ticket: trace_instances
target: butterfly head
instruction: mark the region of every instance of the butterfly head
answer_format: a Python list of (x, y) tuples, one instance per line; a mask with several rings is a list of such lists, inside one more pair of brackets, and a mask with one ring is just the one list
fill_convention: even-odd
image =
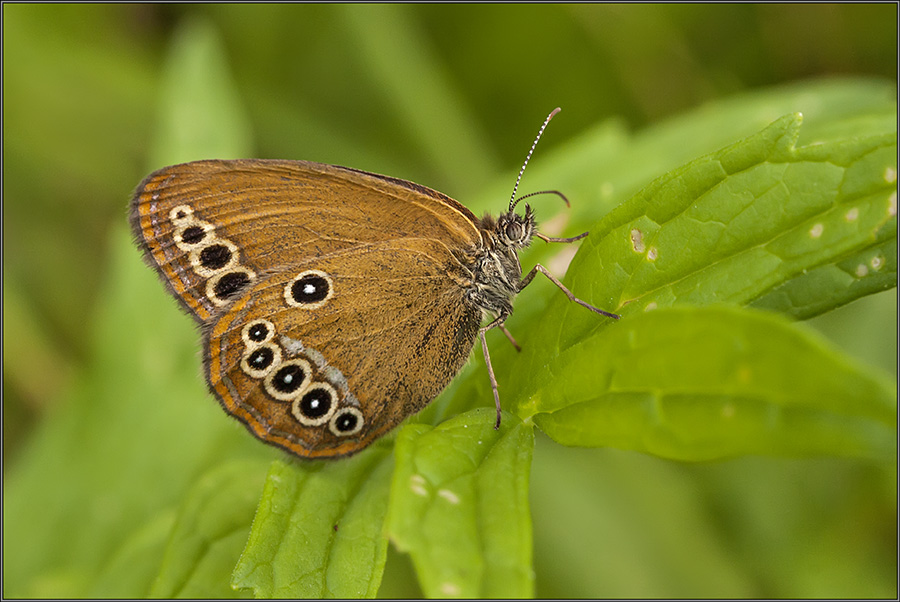
[(529, 245), (533, 236), (535, 229), (535, 218), (532, 208), (526, 204), (525, 207), (526, 210), (524, 215), (519, 215), (513, 211), (509, 211), (500, 215), (494, 227), (494, 231), (498, 241), (503, 245), (517, 250), (525, 248)]

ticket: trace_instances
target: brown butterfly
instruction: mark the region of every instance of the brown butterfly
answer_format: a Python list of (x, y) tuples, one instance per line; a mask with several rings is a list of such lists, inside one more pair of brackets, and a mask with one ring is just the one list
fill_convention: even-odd
[[(536, 233), (533, 211), (526, 203), (524, 215), (515, 214), (516, 200), (517, 180), (507, 212), (479, 219), (463, 205), (444, 194), (407, 181), (348, 168), (304, 161), (256, 160), (208, 160), (170, 166), (150, 174), (139, 186), (132, 201), (130, 220), (139, 245), (175, 297), (202, 326), (205, 370), (209, 387), (228, 413), (242, 421), (257, 438), (305, 458), (338, 457), (356, 453), (432, 401), (462, 368), (478, 336), (482, 342), (500, 423), (499, 395), (485, 339), (486, 331), (498, 327), (516, 344), (502, 324), (512, 312), (512, 299), (541, 272), (576, 302), (599, 314), (619, 318), (579, 300), (538, 263), (523, 279), (518, 254), (536, 235), (545, 241), (572, 242), (586, 235), (561, 240)], [(528, 154), (527, 161), (555, 110), (548, 116)], [(495, 318), (482, 327), (486, 315)]]

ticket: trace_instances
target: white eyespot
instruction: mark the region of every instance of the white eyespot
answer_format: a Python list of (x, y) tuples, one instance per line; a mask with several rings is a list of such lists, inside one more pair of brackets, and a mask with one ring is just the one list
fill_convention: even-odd
[(208, 280), (206, 286), (206, 296), (212, 303), (218, 306), (224, 306), (229, 303), (254, 280), (256, 276), (253, 271), (242, 267), (238, 267), (228, 271), (217, 274)]
[(275, 327), (273, 323), (264, 319), (257, 319), (248, 323), (243, 327), (241, 335), (244, 343), (246, 347), (251, 348), (260, 345), (269, 341), (274, 337), (275, 331)]
[(364, 418), (362, 412), (354, 407), (343, 407), (332, 416), (329, 422), (329, 430), (335, 435), (339, 437), (349, 436), (357, 434), (362, 428), (364, 424)]
[(271, 343), (264, 343), (246, 350), (240, 362), (241, 369), (248, 375), (253, 378), (258, 379), (266, 377), (274, 367), (281, 363), (281, 350), (278, 346)]
[(314, 309), (322, 306), (333, 296), (334, 292), (333, 282), (330, 276), (321, 270), (307, 270), (299, 274), (287, 283), (284, 290), (284, 299), (289, 306), (310, 309)]
[(332, 386), (323, 382), (315, 382), (302, 392), (303, 393), (292, 401), (291, 414), (302, 424), (306, 426), (319, 426), (329, 421), (336, 411), (338, 404), (338, 395)]
[(197, 274), (204, 277), (211, 277), (221, 272), (229, 270), (238, 265), (239, 252), (237, 246), (227, 240), (213, 236), (208, 239), (204, 245), (196, 247), (190, 252), (189, 259), (192, 267)]
[(181, 224), (182, 222), (191, 221), (193, 214), (193, 209), (188, 205), (179, 205), (172, 208), (169, 213), (170, 220), (177, 225)]
[(265, 391), (273, 398), (279, 401), (291, 401), (303, 392), (310, 384), (312, 375), (312, 369), (309, 363), (302, 359), (293, 359), (280, 363), (268, 372), (263, 383)]

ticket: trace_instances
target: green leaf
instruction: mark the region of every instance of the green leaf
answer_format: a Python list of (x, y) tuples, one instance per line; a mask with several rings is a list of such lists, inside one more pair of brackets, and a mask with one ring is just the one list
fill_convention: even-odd
[(247, 545), (234, 571), (232, 585), (237, 588), (251, 588), (256, 597), (301, 598), (347, 598), (374, 597), (379, 587), (386, 557), (387, 539), (383, 532), (392, 463), (387, 444), (377, 443), (358, 455), (332, 462), (274, 462), (270, 469)]
[(137, 597), (146, 597), (159, 573), (159, 560), (163, 555), (167, 545), (170, 533), (176, 521), (174, 508), (167, 508), (150, 519), (143, 527), (134, 530), (116, 551), (110, 555), (110, 559), (91, 585), (88, 597), (97, 598), (118, 598), (122, 592), (132, 592)]
[(256, 509), (263, 479), (262, 462), (235, 461), (221, 465), (199, 480), (187, 495), (183, 503), (163, 557), (160, 573), (150, 593), (151, 597), (167, 598), (236, 597), (236, 592), (228, 587), (229, 579), (241, 551), (246, 543), (248, 531)]
[(888, 379), (872, 373), (841, 355), (808, 329), (771, 313), (737, 308), (712, 306), (704, 308), (683, 307), (663, 309), (633, 316), (566, 349), (544, 365), (523, 376), (522, 390), (535, 391), (519, 410), (555, 440), (566, 445), (614, 447), (637, 450), (679, 460), (708, 460), (744, 454), (798, 455), (835, 454), (888, 460), (896, 454), (896, 389)]
[(155, 167), (201, 159), (219, 158), (245, 158), (252, 145), (249, 125), (227, 63), (222, 39), (212, 23), (202, 18), (193, 17), (183, 20), (175, 31), (172, 39), (163, 79), (158, 107), (159, 123), (151, 153), (151, 163)]
[[(664, 175), (600, 221), (571, 265), (572, 290), (601, 307), (620, 312), (628, 329), (657, 318), (641, 318), (643, 312), (676, 304), (703, 305), (721, 303), (774, 305), (777, 301), (792, 314), (805, 316), (830, 309), (879, 287), (896, 286), (896, 271), (888, 257), (896, 230), (896, 134), (873, 133), (796, 148), (800, 117), (788, 115), (756, 135)], [(544, 320), (535, 328), (537, 338), (517, 360), (509, 397), (523, 399), (517, 412), (524, 417), (552, 411), (534, 420), (559, 440), (582, 445), (610, 445), (659, 453), (667, 457), (698, 459), (745, 453), (825, 453), (833, 445), (832, 453), (882, 457), (892, 449), (893, 433), (865, 412), (840, 432), (840, 423), (828, 418), (837, 408), (808, 401), (816, 376), (842, 360), (834, 354), (820, 366), (809, 364), (805, 381), (793, 380), (790, 390), (802, 411), (787, 408), (773, 389), (762, 396), (764, 407), (779, 407), (782, 414), (775, 429), (759, 416), (756, 426), (738, 425), (744, 437), (715, 436), (707, 443), (702, 435), (715, 413), (725, 406), (727, 413), (746, 392), (706, 390), (702, 373), (687, 388), (679, 379), (667, 383), (668, 369), (657, 371), (656, 387), (625, 392), (610, 387), (619, 370), (587, 368), (590, 363), (605, 362), (614, 353), (609, 341), (630, 345), (616, 334), (602, 335), (612, 324), (557, 296), (549, 311), (563, 321)], [(710, 330), (711, 339), (688, 355), (674, 343), (667, 348), (673, 367), (686, 355), (699, 366), (724, 366), (721, 356), (701, 352), (719, 346)], [(708, 416), (681, 414), (672, 424), (657, 401), (677, 399), (683, 396), (694, 401), (677, 406), (704, 409)], [(871, 392), (873, 376), (849, 366), (827, 395), (839, 397), (848, 382), (868, 382)], [(828, 268), (854, 269), (854, 282), (822, 278)], [(765, 341), (743, 340), (741, 328), (726, 335), (761, 355)], [(605, 420), (582, 421), (599, 407), (605, 408)], [(597, 397), (610, 402), (559, 411)], [(870, 403), (883, 404), (890, 387), (883, 387)], [(686, 329), (696, 333), (708, 332), (699, 319)], [(774, 367), (760, 379), (778, 379), (782, 373)], [(621, 364), (621, 370), (642, 375), (642, 370)], [(645, 365), (647, 359), (627, 353), (633, 362)], [(761, 437), (756, 432), (768, 429), (778, 434)], [(572, 390), (577, 390), (576, 401), (566, 401)], [(575, 353), (587, 354), (569, 366)], [(559, 349), (556, 359), (548, 350)]]
[[(896, 238), (892, 237), (832, 262), (824, 263), (776, 287), (751, 303), (752, 307), (777, 311), (800, 318), (817, 316), (831, 309), (836, 305), (841, 305), (870, 294), (896, 287), (897, 279), (897, 247)], [(822, 296), (822, 291), (830, 291), (827, 296)]]
[[(569, 265), (566, 284), (577, 296), (602, 308), (628, 315), (645, 307), (663, 307), (670, 304), (734, 303), (782, 310), (797, 318), (809, 317), (897, 284), (894, 255), (896, 186), (890, 167), (896, 162), (896, 102), (893, 90), (881, 82), (829, 80), (783, 86), (724, 100), (655, 126), (629, 139), (613, 127), (599, 127), (558, 154), (536, 163), (527, 176), (552, 189), (558, 183), (542, 171), (548, 162), (574, 205), (560, 216), (574, 219), (571, 228), (548, 231), (552, 235), (568, 236), (589, 229), (591, 233)], [(487, 334), (504, 405), (527, 393), (516, 382), (559, 350), (611, 323), (569, 302), (555, 287), (540, 277), (516, 298), (516, 311), (506, 324), (525, 349), (517, 355), (499, 334)], [(657, 178), (595, 225), (580, 220), (604, 212), (622, 190), (631, 190), (655, 170), (694, 149), (726, 142), (729, 132), (739, 133), (791, 107), (812, 116), (801, 129), (798, 115), (787, 115), (756, 134)], [(454, 400), (445, 394), (435, 405), (435, 414), (460, 407), (459, 399), (478, 399), (488, 406), (491, 396), (483, 368), (462, 375), (453, 383)], [(572, 247), (537, 243), (522, 258), (525, 268), (540, 260), (560, 276)], [(639, 232), (642, 253), (636, 253), (632, 230)], [(808, 141), (807, 147), (794, 148), (797, 138)], [(541, 206), (542, 219), (553, 207)], [(472, 363), (483, 366), (480, 356)]]
[(364, 63), (364, 75), (371, 80), (375, 93), (368, 103), (380, 97), (397, 116), (406, 141), (424, 157), (431, 170), (440, 170), (442, 177), (449, 181), (482, 183), (493, 170), (496, 160), (489, 151), (491, 145), (480, 128), (472, 126), (478, 123), (446, 75), (428, 37), (416, 27), (405, 7), (386, 5), (336, 6), (336, 16), (359, 48), (359, 57)]
[[(573, 286), (607, 309), (626, 314), (674, 304), (749, 303), (815, 268), (839, 261), (892, 238), (896, 232), (896, 137), (891, 131), (794, 148), (802, 118), (789, 114), (760, 133), (663, 176), (607, 216), (598, 224), (572, 263)], [(834, 299), (820, 309), (830, 309), (849, 299), (844, 286), (838, 293), (826, 288), (815, 290), (819, 297)]]
[(479, 408), (453, 418), (434, 428), (421, 424), (407, 425), (398, 436), (395, 449), (396, 467), (392, 484), (388, 526), (391, 537), (398, 549), (410, 553), (425, 595), (431, 597), (496, 597), (517, 598), (533, 596), (532, 551), (532, 531), (528, 500), (528, 486), (533, 446), (532, 426), (504, 413), (500, 429), (494, 430), (494, 410)]

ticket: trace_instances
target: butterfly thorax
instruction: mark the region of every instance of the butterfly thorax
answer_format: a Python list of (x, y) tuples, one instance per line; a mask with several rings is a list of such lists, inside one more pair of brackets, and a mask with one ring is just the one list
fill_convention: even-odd
[(534, 217), (530, 207), (526, 205), (526, 212), (523, 217), (511, 211), (502, 214), (496, 219), (490, 215), (485, 215), (478, 223), (484, 243), (474, 258), (472, 285), (468, 291), (468, 299), (486, 313), (498, 316), (508, 316), (512, 311), (512, 300), (518, 292), (522, 272), (517, 252), (529, 245), (535, 228)]

